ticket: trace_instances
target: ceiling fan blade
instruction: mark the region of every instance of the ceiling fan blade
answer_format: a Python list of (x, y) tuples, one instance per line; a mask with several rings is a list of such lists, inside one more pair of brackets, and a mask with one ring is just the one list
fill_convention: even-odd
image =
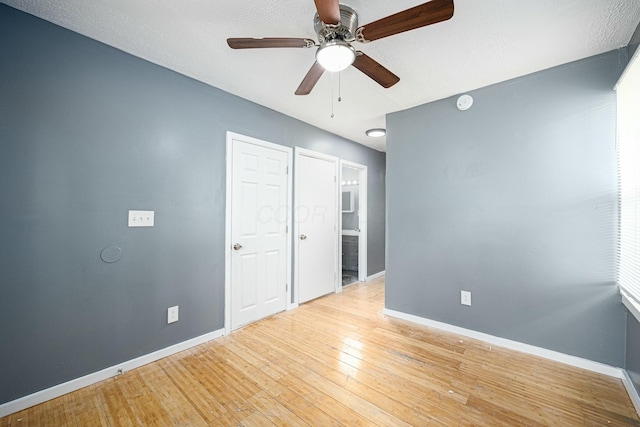
[(389, 88), (399, 82), (400, 78), (380, 64), (362, 52), (358, 52), (355, 60), (352, 65), (385, 88)]
[(314, 87), (324, 72), (324, 68), (316, 61), (306, 75), (298, 88), (295, 93), (297, 95), (308, 95)]
[(364, 40), (358, 41), (372, 41), (392, 35), (422, 27), (447, 20), (453, 16), (454, 10), (453, 0), (433, 0), (429, 2), (386, 17), (361, 27), (358, 30)]
[(234, 49), (265, 48), (307, 48), (315, 46), (315, 41), (311, 39), (299, 38), (227, 38), (228, 46)]
[(341, 18), (339, 3), (339, 0), (314, 0), (318, 14), (320, 20), (326, 24), (337, 24), (340, 22)]

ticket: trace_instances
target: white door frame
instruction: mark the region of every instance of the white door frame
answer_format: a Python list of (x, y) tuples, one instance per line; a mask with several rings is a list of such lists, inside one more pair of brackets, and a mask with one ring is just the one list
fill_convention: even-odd
[[(359, 174), (358, 178), (359, 188), (359, 230), (360, 228), (358, 243), (358, 280), (362, 282), (367, 280), (367, 236), (368, 224), (367, 220), (368, 206), (368, 175), (367, 166), (353, 162), (340, 159), (340, 174), (339, 182), (342, 183), (343, 179), (342, 174), (343, 166), (358, 169)], [(340, 218), (339, 222), (340, 226), (340, 230), (342, 230), (342, 197), (340, 197)], [(339, 259), (342, 260), (342, 231), (340, 235)]]
[[(231, 331), (231, 265), (232, 245), (231, 236), (232, 232), (231, 223), (233, 160), (233, 140), (239, 140), (243, 142), (287, 153), (287, 169), (288, 173), (287, 182), (287, 202), (288, 206), (287, 215), (287, 230), (291, 230), (292, 212), (292, 161), (293, 163), (292, 148), (258, 139), (227, 131), (226, 136), (226, 205), (225, 232), (225, 305), (224, 332), (227, 336)], [(290, 284), (292, 267), (291, 258), (291, 234), (287, 233), (286, 255), (287, 261), (286, 273), (287, 281), (287, 309), (292, 308), (291, 301), (292, 286)]]
[[(335, 189), (337, 200), (335, 213), (337, 218), (340, 218), (340, 190), (338, 178), (339, 176), (339, 167), (340, 161), (338, 157), (333, 156), (303, 148), (294, 147), (295, 167), (295, 201), (299, 200), (299, 167), (300, 161), (299, 159), (302, 155), (327, 161), (334, 163)], [(341, 251), (340, 247), (341, 243), (339, 228), (339, 220), (335, 232), (335, 238), (336, 244), (334, 262), (335, 269), (334, 280), (334, 288), (336, 293), (342, 292), (341, 279), (341, 275), (338, 270), (341, 265), (340, 261)], [(299, 306), (299, 291), (298, 274), (299, 264), (296, 256), (294, 260), (294, 285), (296, 290), (294, 296), (294, 300), (293, 307)], [(299, 243), (298, 234), (299, 236), (298, 213), (294, 207), (293, 217), (294, 216), (293, 230), (294, 242), (294, 253), (298, 255)]]

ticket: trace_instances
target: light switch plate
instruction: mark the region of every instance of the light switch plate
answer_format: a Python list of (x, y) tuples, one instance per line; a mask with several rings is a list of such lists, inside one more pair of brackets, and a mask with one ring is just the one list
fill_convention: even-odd
[(151, 211), (129, 210), (128, 217), (128, 227), (154, 227), (154, 216), (155, 212)]
[(174, 307), (169, 307), (167, 313), (167, 323), (170, 324), (178, 321), (179, 319), (179, 306), (172, 306)]
[(471, 306), (471, 292), (467, 291), (461, 291), (461, 304), (464, 305)]

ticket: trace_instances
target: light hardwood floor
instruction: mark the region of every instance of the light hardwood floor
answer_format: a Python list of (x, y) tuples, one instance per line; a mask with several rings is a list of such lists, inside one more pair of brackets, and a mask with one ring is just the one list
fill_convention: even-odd
[(186, 425), (201, 426), (300, 426), (472, 426), (640, 426), (640, 421), (620, 380), (615, 379), (513, 351), (489, 346), (482, 342), (427, 328), (382, 315), (384, 296), (384, 279), (368, 283), (351, 285), (340, 294), (325, 297), (248, 326), (230, 335), (1, 419), (0, 426), (94, 426)]

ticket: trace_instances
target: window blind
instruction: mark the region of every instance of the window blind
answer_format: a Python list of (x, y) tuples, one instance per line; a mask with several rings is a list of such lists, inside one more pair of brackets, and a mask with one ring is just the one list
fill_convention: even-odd
[(637, 317), (640, 312), (640, 60), (638, 60), (640, 49), (638, 49), (616, 86), (617, 96), (617, 143), (620, 217), (618, 243), (618, 284), (627, 306), (632, 305), (631, 309)]

